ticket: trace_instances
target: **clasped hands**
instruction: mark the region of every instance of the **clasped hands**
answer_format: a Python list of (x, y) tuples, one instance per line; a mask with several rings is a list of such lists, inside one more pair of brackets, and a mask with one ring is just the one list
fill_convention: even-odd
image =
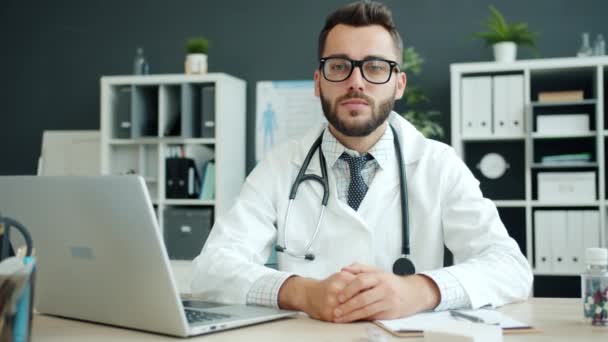
[[(280, 304), (292, 303), (294, 305), (281, 305), (282, 307), (301, 310), (307, 313), (313, 318), (321, 320), (342, 323), (364, 320), (391, 319), (408, 316), (437, 306), (440, 299), (439, 291), (434, 281), (424, 275), (398, 276), (373, 267), (356, 263), (343, 268), (338, 272), (323, 280), (316, 280), (295, 277), (288, 279), (287, 283), (293, 281), (288, 287), (295, 291), (287, 291), (279, 297)], [(299, 300), (288, 298), (289, 294), (298, 296)]]

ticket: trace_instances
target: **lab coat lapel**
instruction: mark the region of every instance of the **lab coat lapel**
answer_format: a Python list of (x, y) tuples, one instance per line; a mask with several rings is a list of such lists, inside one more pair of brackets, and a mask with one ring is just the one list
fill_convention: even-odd
[[(396, 157), (389, 158), (386, 169), (379, 170), (376, 174), (368, 191), (360, 206), (359, 211), (355, 211), (346, 204), (338, 200), (336, 183), (332, 169), (328, 166), (328, 173), (330, 189), (330, 197), (327, 208), (339, 215), (350, 218), (368, 231), (372, 231), (371, 223), (376, 221), (372, 218), (382, 216), (382, 210), (377, 210), (385, 203), (389, 203), (393, 197), (399, 194), (399, 170)], [(403, 158), (406, 169), (406, 173), (412, 169), (414, 163), (421, 158), (425, 137), (406, 120), (393, 111), (389, 117), (389, 122), (395, 129), (401, 145)], [(299, 169), (312, 145), (326, 127), (326, 123), (314, 129), (310, 130), (300, 141), (297, 151), (292, 158), (292, 162)], [(307, 173), (321, 174), (318, 153), (316, 151), (307, 168)], [(306, 182), (300, 187), (307, 187), (318, 197), (317, 201), (321, 201), (323, 194), (322, 187), (314, 182)], [(369, 217), (365, 221), (363, 217)]]

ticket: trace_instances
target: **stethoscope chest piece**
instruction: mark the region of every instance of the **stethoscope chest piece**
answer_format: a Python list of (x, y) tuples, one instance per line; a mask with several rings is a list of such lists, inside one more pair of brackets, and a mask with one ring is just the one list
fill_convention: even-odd
[(400, 276), (411, 275), (415, 273), (415, 267), (412, 261), (408, 258), (404, 256), (401, 256), (394, 262), (393, 267), (393, 273)]

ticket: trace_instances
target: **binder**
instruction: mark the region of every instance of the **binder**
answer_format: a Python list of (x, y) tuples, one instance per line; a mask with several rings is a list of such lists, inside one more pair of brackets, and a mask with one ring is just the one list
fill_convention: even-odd
[(585, 270), (584, 249), (585, 251), (583, 235), (584, 237), (584, 228), (582, 224), (584, 221), (584, 211), (580, 210), (571, 210), (567, 212), (567, 240), (568, 247), (566, 250), (566, 267), (569, 273), (579, 273)]
[(173, 260), (191, 260), (199, 255), (210, 232), (213, 224), (213, 208), (199, 208), (187, 207), (185, 208), (166, 208), (164, 214), (165, 242), (169, 257)]
[(568, 234), (566, 222), (566, 211), (562, 210), (554, 210), (548, 212), (551, 217), (551, 227), (549, 228), (552, 233), (546, 237), (551, 241), (551, 254), (552, 258), (551, 260), (553, 272), (564, 273), (568, 272), (568, 267), (566, 261), (566, 250), (568, 246), (566, 239)]
[(567, 240), (567, 218), (566, 211), (550, 211), (552, 228), (551, 226), (550, 228), (552, 234), (547, 237), (551, 240), (552, 264), (552, 268), (554, 272), (563, 273), (568, 273), (568, 265), (566, 261), (568, 245)]
[(462, 96), (461, 100), (462, 110), (462, 137), (471, 137), (490, 136), (492, 133), (491, 122), (492, 112), (492, 78), (489, 76), (480, 76), (478, 77), (466, 77), (462, 78)]
[(114, 106), (115, 115), (114, 118), (114, 137), (120, 139), (129, 139), (131, 136), (131, 128), (132, 124), (131, 113), (131, 101), (133, 94), (133, 90), (134, 86), (122, 86), (117, 88), (116, 87), (116, 92)]
[(600, 230), (599, 215), (599, 211), (595, 210), (588, 210), (584, 212), (582, 228), (584, 228), (583, 240), (584, 238), (584, 248), (597, 247), (601, 247)]
[(213, 200), (215, 197), (215, 161), (209, 161), (206, 165), (204, 173), (204, 178), (202, 181), (201, 199), (206, 200)]
[(199, 198), (200, 182), (199, 174), (193, 159), (189, 158), (178, 158), (172, 157), (165, 160), (166, 168), (166, 186), (165, 190), (166, 194), (166, 198), (180, 199), (191, 198)]
[(215, 87), (214, 85), (210, 85), (202, 87), (201, 94), (202, 101), (201, 110), (201, 127), (200, 136), (204, 138), (215, 138)]
[(181, 136), (185, 138), (190, 138), (197, 137), (198, 132), (200, 132), (200, 118), (199, 114), (201, 109), (201, 94), (195, 89), (195, 85), (185, 83), (187, 84), (182, 84), (181, 99), (182, 116), (181, 117)]
[(494, 134), (500, 136), (508, 136), (506, 137), (516, 136), (520, 137), (524, 135), (524, 115), (525, 111), (524, 92), (524, 80), (523, 75), (504, 75), (493, 77), (493, 120)]
[(538, 210), (534, 212), (534, 224), (535, 258), (535, 269), (539, 272), (552, 272), (552, 265), (551, 230), (551, 212)]

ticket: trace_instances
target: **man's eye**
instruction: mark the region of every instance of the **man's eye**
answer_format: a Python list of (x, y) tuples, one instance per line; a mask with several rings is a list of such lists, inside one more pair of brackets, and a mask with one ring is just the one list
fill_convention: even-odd
[(380, 63), (369, 63), (366, 65), (366, 69), (371, 72), (380, 72), (385, 70), (386, 68), (386, 66), (384, 64)]
[(334, 64), (331, 66), (331, 70), (336, 71), (343, 71), (348, 69), (346, 68), (348, 68), (346, 64)]

